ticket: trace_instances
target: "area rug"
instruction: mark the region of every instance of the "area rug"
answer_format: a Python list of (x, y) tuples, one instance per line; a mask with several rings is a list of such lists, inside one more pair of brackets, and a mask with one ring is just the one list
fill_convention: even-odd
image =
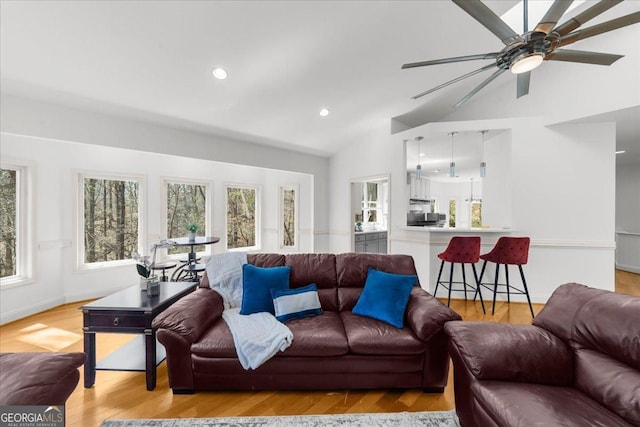
[(162, 419), (148, 420), (105, 420), (100, 427), (386, 427), (390, 426), (407, 427), (460, 427), (455, 411), (435, 411), (433, 412), (412, 412), (390, 413), (324, 415), (290, 416), (239, 417), (217, 418)]

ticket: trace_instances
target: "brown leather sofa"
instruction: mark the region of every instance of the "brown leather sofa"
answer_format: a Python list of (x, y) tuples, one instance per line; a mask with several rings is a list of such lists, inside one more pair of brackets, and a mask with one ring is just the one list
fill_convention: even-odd
[(19, 405), (64, 405), (67, 399), (76, 388), (80, 375), (78, 368), (83, 365), (86, 359), (85, 353), (26, 352), (22, 353), (0, 353), (0, 406)]
[(421, 388), (427, 391), (442, 392), (447, 382), (449, 359), (446, 348), (447, 338), (442, 329), (447, 321), (461, 319), (458, 315), (418, 286), (413, 287), (405, 315), (405, 328), (399, 329), (377, 320), (355, 315), (350, 311), (357, 301), (364, 285), (368, 267), (396, 274), (416, 274), (413, 258), (407, 255), (348, 254), (249, 254), (248, 263), (263, 267), (291, 265), (290, 287), (295, 288), (316, 282), (323, 313), (318, 316), (294, 320), (287, 323), (294, 336), (292, 345), (255, 370), (243, 370), (237, 358), (232, 336), (221, 315), (223, 308), (221, 296), (208, 288), (208, 279), (204, 278), (199, 289), (178, 301), (154, 320), (158, 340), (166, 347), (169, 381), (174, 394), (190, 393), (196, 390), (331, 389)]
[(576, 284), (564, 284), (555, 291), (544, 308), (533, 321), (533, 325), (516, 325), (481, 322), (450, 322), (444, 328), (450, 338), (449, 349), (454, 365), (454, 382), (456, 409), (462, 427), (517, 426), (640, 426), (640, 298), (599, 290)]

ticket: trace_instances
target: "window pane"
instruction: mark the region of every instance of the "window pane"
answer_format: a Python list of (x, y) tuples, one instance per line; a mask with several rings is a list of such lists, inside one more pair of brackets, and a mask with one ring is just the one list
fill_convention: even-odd
[(482, 227), (482, 214), (481, 216), (482, 208), (482, 203), (480, 202), (473, 202), (471, 205), (471, 227)]
[(138, 205), (139, 183), (135, 181), (115, 180), (84, 178), (84, 240), (85, 244), (84, 263), (100, 262), (129, 259), (138, 249)]
[(284, 189), (283, 192), (283, 246), (288, 247), (295, 246), (295, 238), (296, 240), (295, 231), (295, 189)]
[(0, 277), (7, 277), (17, 275), (16, 255), (17, 247), (17, 172), (14, 170), (4, 169), (0, 169), (0, 234), (1, 238), (0, 243)]
[[(167, 183), (167, 235), (168, 239), (187, 236), (188, 232), (186, 227), (190, 224), (195, 224), (199, 227), (195, 235), (204, 236), (206, 232), (206, 186), (202, 185), (185, 184), (177, 183)], [(185, 246), (168, 250), (168, 254), (188, 253), (191, 249)], [(195, 251), (200, 252), (205, 250), (205, 246), (196, 246)]]
[(229, 187), (227, 190), (227, 248), (230, 249), (256, 246), (256, 189), (238, 188)]
[(451, 227), (455, 227), (456, 221), (456, 201), (454, 200), (450, 200), (449, 203), (449, 226)]

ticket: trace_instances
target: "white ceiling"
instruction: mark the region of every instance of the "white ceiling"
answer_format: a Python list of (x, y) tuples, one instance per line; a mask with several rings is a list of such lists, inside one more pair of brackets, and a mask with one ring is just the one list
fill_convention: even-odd
[[(400, 70), (402, 63), (500, 50), (501, 42), (450, 1), (43, 1), (1, 1), (0, 87), (3, 92), (113, 114), (126, 116), (323, 155), (332, 155), (342, 146), (375, 128), (389, 124), (389, 119), (421, 108), (437, 120), (439, 111), (449, 112), (455, 96), (473, 88), (474, 82), (414, 101), (409, 97), (479, 66), (475, 63), (451, 64), (419, 70)], [(485, 1), (499, 15), (516, 3), (512, 0)], [(215, 66), (224, 66), (230, 74), (226, 81), (215, 80), (210, 73)], [(331, 109), (331, 115), (323, 119), (318, 113), (323, 106)], [(602, 17), (619, 17), (614, 8)], [(636, 125), (634, 139), (640, 155)]]

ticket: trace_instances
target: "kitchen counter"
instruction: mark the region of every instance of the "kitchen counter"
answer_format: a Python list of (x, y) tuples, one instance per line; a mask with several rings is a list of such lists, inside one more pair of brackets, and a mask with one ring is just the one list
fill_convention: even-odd
[(377, 229), (373, 230), (355, 231), (354, 232), (356, 235), (372, 233), (386, 232), (388, 230), (384, 229)]
[(511, 228), (452, 228), (444, 227), (422, 226), (406, 226), (402, 228), (405, 230), (421, 232), (440, 233), (450, 233), (467, 234), (490, 233), (511, 233), (518, 230)]

